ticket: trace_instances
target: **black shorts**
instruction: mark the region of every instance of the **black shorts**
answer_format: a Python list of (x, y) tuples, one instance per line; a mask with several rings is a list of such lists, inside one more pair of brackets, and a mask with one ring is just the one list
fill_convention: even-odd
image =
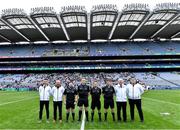
[(104, 108), (107, 109), (110, 107), (112, 110), (114, 107), (114, 100), (106, 100), (105, 98), (104, 103)]
[(93, 110), (97, 107), (98, 110), (102, 109), (101, 108), (101, 104), (100, 100), (98, 101), (92, 101), (91, 104), (91, 109)]
[(84, 107), (88, 107), (88, 99), (81, 99), (81, 97), (78, 101), (78, 106), (80, 106), (80, 107), (84, 105)]
[(66, 101), (66, 109), (70, 109), (70, 108), (74, 109), (75, 107), (74, 101)]

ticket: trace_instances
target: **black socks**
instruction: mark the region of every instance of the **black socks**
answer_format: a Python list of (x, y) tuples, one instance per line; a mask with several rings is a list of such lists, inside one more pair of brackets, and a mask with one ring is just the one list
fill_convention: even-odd
[(68, 121), (69, 117), (69, 112), (67, 112), (66, 115), (66, 121)]
[(90, 121), (88, 119), (88, 111), (85, 112), (86, 117), (86, 121)]
[(80, 109), (79, 113), (79, 117), (78, 121), (81, 121), (82, 111)]
[(115, 114), (116, 113), (112, 112), (113, 121), (115, 121)]
[(94, 121), (94, 112), (92, 112), (91, 115), (91, 121)]
[(72, 114), (73, 122), (75, 119), (75, 113), (73, 111)]
[(99, 121), (101, 121), (101, 112), (98, 113), (99, 117)]
[(107, 120), (107, 113), (108, 112), (104, 113), (105, 119), (106, 122)]

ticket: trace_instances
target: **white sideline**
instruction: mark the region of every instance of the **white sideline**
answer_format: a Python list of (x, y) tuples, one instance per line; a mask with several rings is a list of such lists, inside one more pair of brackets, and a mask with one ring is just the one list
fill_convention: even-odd
[(34, 98), (38, 98), (36, 97), (30, 97), (32, 98), (27, 98), (19, 100), (8, 102), (0, 104), (0, 106), (1, 106), (14, 103), (19, 102), (26, 100), (33, 99)]
[(83, 110), (83, 116), (81, 126), (80, 130), (84, 130), (85, 124), (85, 110)]

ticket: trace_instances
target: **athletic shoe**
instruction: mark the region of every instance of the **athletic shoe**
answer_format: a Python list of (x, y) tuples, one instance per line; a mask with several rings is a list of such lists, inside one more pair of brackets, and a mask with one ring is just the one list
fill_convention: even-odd
[(46, 122), (46, 123), (50, 123), (48, 119)]
[(38, 123), (42, 123), (42, 120), (39, 120)]

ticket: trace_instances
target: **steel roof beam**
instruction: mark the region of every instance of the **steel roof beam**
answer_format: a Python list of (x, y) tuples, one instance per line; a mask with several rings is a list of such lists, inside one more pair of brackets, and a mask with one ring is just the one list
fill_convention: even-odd
[(27, 16), (28, 18), (32, 23), (38, 30), (44, 37), (47, 41), (51, 41), (50, 40), (46, 35), (39, 27), (33, 20), (30, 16)]
[(26, 40), (29, 42), (30, 42), (30, 40), (20, 32), (14, 27), (7, 22), (3, 19), (0, 20), (12, 29)]
[(130, 39), (132, 39), (141, 28), (145, 23), (146, 22), (147, 22), (150, 17), (151, 17), (154, 12), (150, 12), (147, 17), (143, 20), (137, 28), (129, 38)]
[(7, 38), (0, 34), (0, 37), (7, 41), (11, 43), (11, 41)]
[(87, 14), (87, 36), (89, 41), (91, 38), (91, 16), (90, 15), (92, 14), (88, 13)]
[(117, 17), (115, 21), (114, 20), (114, 24), (112, 28), (110, 33), (109, 34), (108, 39), (109, 41), (112, 37), (117, 26), (119, 22), (120, 18), (121, 15), (122, 17), (122, 13), (119, 12)]
[(176, 19), (180, 16), (180, 14), (177, 15), (173, 18), (161, 28), (154, 34), (150, 37), (153, 38), (158, 34), (170, 24)]
[(173, 38), (174, 38), (180, 34), (180, 32), (178, 32), (172, 36), (170, 37)]
[(57, 15), (58, 20), (60, 25), (61, 26), (64, 33), (68, 41), (70, 40), (70, 38), (69, 34), (68, 34), (65, 26), (64, 23), (63, 23), (61, 18), (60, 15)]

